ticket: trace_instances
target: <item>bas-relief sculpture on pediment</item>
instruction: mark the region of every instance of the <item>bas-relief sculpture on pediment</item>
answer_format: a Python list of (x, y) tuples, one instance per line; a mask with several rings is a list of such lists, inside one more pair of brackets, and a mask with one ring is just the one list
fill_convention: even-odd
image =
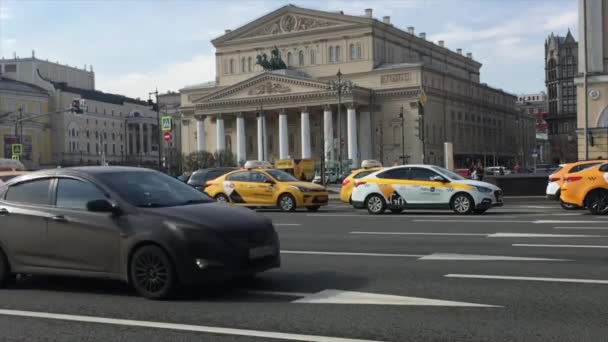
[(275, 35), (323, 28), (341, 25), (343, 23), (322, 19), (302, 16), (291, 14), (286, 14), (243, 36), (242, 38), (246, 38), (271, 35)]

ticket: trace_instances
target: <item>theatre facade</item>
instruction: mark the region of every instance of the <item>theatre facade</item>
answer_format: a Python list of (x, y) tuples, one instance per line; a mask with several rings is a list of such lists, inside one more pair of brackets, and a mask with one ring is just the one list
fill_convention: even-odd
[[(443, 165), (443, 144), (452, 141), (457, 166), (463, 166), (475, 160), (506, 165), (525, 158), (532, 146), (517, 145), (512, 142), (526, 135), (526, 125), (530, 124), (530, 144), (534, 144), (534, 122), (519, 115), (515, 108), (515, 96), (479, 82), (481, 64), (474, 60), (472, 55), (448, 49), (443, 41), (433, 42), (427, 40), (425, 32), (416, 35), (413, 27), (402, 30), (392, 25), (387, 15), (378, 21), (370, 8), (359, 16), (313, 10), (287, 5), (235, 30), (226, 30), (225, 34), (212, 41), (216, 51), (216, 77), (215, 81), (181, 88), (182, 138), (182, 152), (187, 153), (198, 151), (232, 151), (239, 162), (255, 159), (273, 161), (277, 159), (301, 158), (324, 159), (332, 164), (341, 159), (356, 168), (364, 159), (377, 159), (386, 164), (405, 162)], [(276, 46), (287, 69), (266, 71), (256, 64), (257, 56), (264, 53), (268, 55)]]

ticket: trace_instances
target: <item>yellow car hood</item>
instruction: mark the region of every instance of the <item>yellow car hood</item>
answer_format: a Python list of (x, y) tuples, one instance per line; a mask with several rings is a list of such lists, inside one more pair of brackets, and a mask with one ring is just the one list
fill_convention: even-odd
[(298, 181), (296, 182), (287, 182), (291, 185), (317, 191), (326, 191), (326, 190), (323, 186), (308, 182)]

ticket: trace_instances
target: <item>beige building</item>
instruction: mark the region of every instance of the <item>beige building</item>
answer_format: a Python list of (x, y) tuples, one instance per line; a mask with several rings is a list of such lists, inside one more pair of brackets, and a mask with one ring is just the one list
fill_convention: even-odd
[[(198, 150), (231, 150), (239, 160), (260, 159), (307, 158), (350, 161), (351, 167), (357, 167), (361, 160), (373, 158), (388, 164), (400, 162), (403, 153), (406, 162), (415, 163), (423, 162), (443, 165), (443, 142), (453, 142), (456, 166), (465, 166), (476, 160), (491, 164), (513, 164), (519, 153), (524, 158), (533, 151), (534, 133), (530, 129), (530, 146), (515, 146), (523, 131), (515, 105), (516, 97), (480, 82), (480, 63), (474, 60), (472, 54), (448, 49), (443, 41), (435, 42), (427, 41), (425, 32), (415, 35), (413, 26), (404, 31), (394, 26), (387, 15), (380, 21), (374, 18), (370, 8), (359, 16), (319, 11), (287, 5), (212, 41), (216, 51), (216, 81), (182, 89), (182, 148), (185, 153)], [(256, 63), (256, 55), (268, 53), (276, 46), (288, 67), (284, 70), (265, 72)], [(348, 81), (342, 94), (328, 86), (328, 82), (337, 80), (338, 70), (342, 73), (342, 80)], [(422, 97), (427, 99), (423, 116), (418, 104)], [(404, 114), (404, 126), (400, 117), (401, 110)]]
[[(577, 87), (577, 113), (578, 158), (581, 160), (586, 159), (595, 159), (599, 157), (608, 158), (608, 0), (601, 0), (589, 1), (579, 0), (579, 28), (578, 71), (579, 75), (574, 81)], [(588, 128), (587, 140), (585, 138), (585, 128)], [(585, 77), (587, 81), (585, 87)]]
[[(79, 68), (37, 59), (32, 51), (32, 57), (26, 58), (0, 59), (0, 71), (4, 77), (28, 84), (47, 92), (48, 108), (45, 106), (41, 113), (53, 113), (46, 118), (50, 127), (50, 143), (45, 145), (52, 150), (50, 162), (54, 165), (68, 165), (99, 164), (106, 162), (111, 164), (156, 165), (158, 160), (159, 139), (160, 135), (157, 125), (157, 116), (146, 101), (102, 92), (95, 89), (95, 79), (92, 66)], [(70, 111), (73, 100), (85, 100), (82, 114)]]
[(45, 89), (26, 83), (0, 77), (0, 149), (2, 158), (12, 158), (11, 148), (12, 144), (22, 144), (23, 152), (20, 159), (27, 168), (36, 168), (51, 164), (51, 129), (48, 117), (34, 118), (39, 114), (47, 112), (49, 99), (49, 94)]

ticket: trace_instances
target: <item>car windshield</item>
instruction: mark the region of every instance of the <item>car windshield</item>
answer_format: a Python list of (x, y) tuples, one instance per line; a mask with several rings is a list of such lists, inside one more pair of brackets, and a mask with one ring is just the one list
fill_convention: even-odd
[(188, 184), (195, 185), (200, 185), (204, 183), (206, 177), (207, 171), (200, 171), (193, 173), (189, 179), (188, 180)]
[(451, 180), (465, 180), (467, 179), (458, 174), (447, 169), (440, 167), (436, 166), (432, 166), (432, 169), (438, 172)]
[(271, 170), (267, 170), (265, 171), (278, 181), (281, 182), (294, 182), (299, 180), (292, 175), (286, 172), (279, 170), (273, 169)]
[(138, 207), (166, 207), (192, 204), (214, 202), (211, 198), (174, 178), (157, 172), (145, 171), (136, 171), (132, 172), (114, 172), (100, 173), (98, 176), (99, 180), (117, 193), (126, 201), (131, 204)]

